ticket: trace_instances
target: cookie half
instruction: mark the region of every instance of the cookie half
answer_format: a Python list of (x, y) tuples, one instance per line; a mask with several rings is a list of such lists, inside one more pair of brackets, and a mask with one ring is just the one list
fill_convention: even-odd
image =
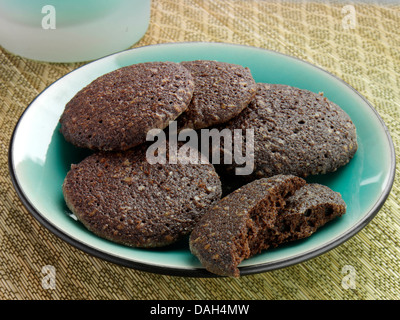
[[(221, 127), (231, 129), (254, 130), (254, 169), (251, 175), (240, 177), (245, 178), (249, 181), (259, 178), (273, 176), (279, 174), (291, 174), (302, 177), (335, 171), (349, 162), (356, 152), (357, 148), (357, 141), (356, 128), (349, 116), (338, 106), (320, 94), (285, 85), (259, 83), (256, 97), (239, 115)], [(219, 166), (223, 173), (235, 174), (235, 170), (238, 166), (234, 160), (232, 165)], [(244, 137), (242, 146), (246, 146)], [(221, 153), (224, 148), (222, 144)]]
[(204, 267), (209, 271), (218, 275), (236, 277), (241, 276), (238, 267), (240, 262), (266, 249), (277, 246), (283, 243), (307, 237), (329, 221), (344, 214), (346, 210), (346, 206), (340, 195), (327, 187), (320, 185), (308, 185), (303, 179), (289, 175), (279, 175), (269, 178), (263, 178), (252, 182), (238, 189), (218, 202), (204, 215), (191, 234), (190, 239), (190, 248), (192, 253), (198, 257)]
[(193, 79), (189, 71), (180, 64), (172, 62), (146, 62), (123, 67), (99, 77), (80, 91), (68, 102), (60, 119), (62, 133), (66, 140), (79, 147), (103, 151), (123, 151), (145, 142), (147, 132), (152, 128), (163, 129), (172, 121), (176, 119), (187, 108), (192, 97), (194, 86)]
[(293, 176), (278, 175), (274, 177), (257, 180), (238, 189), (223, 198), (210, 208), (196, 226), (190, 236), (190, 250), (196, 256), (207, 270), (218, 275), (238, 277), (240, 273), (237, 267), (242, 260), (246, 259), (259, 252), (265, 247), (261, 237), (264, 230), (274, 228), (279, 208), (284, 207), (287, 198), (306, 183), (303, 179)]
[(195, 83), (195, 87), (193, 97), (187, 110), (180, 116), (178, 121), (181, 128), (199, 129), (223, 123), (238, 115), (249, 103), (254, 97), (256, 90), (256, 85), (249, 68), (234, 64), (222, 62), (206, 60), (198, 60), (194, 61), (185, 61), (180, 63), (191, 72)]
[(221, 184), (219, 178), (211, 164), (180, 164), (180, 157), (177, 164), (150, 164), (146, 159), (146, 149), (143, 145), (123, 152), (100, 152), (92, 154), (78, 164), (72, 166), (63, 183), (63, 193), (66, 203), (70, 209), (86, 228), (101, 237), (124, 245), (136, 247), (159, 247), (173, 243), (189, 233), (205, 212), (213, 203), (221, 198)]
[(346, 210), (346, 205), (340, 194), (331, 190), (329, 187), (319, 184), (314, 183), (305, 185), (294, 193), (293, 195), (286, 199), (284, 210), (280, 210), (275, 225), (273, 229), (265, 232), (266, 241), (270, 247), (275, 247), (285, 242), (297, 240), (311, 236), (319, 228), (332, 220), (345, 214)]

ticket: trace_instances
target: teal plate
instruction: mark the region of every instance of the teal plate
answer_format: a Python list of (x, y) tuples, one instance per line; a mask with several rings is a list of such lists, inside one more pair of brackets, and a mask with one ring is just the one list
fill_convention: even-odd
[(395, 153), (390, 135), (384, 123), (374, 108), (356, 91), (344, 82), (326, 71), (301, 60), (275, 52), (257, 48), (232, 44), (195, 42), (191, 43), (176, 43), (146, 46), (117, 53), (89, 63), (71, 72), (50, 85), (28, 106), (15, 127), (9, 149), (9, 167), (14, 186), (21, 200), (31, 214), (42, 224), (55, 234), (70, 244), (94, 256), (122, 265), (150, 272), (184, 276), (214, 276), (206, 271), (188, 249), (187, 239), (168, 247), (160, 249), (141, 249), (124, 246), (99, 238), (84, 228), (74, 217), (65, 205), (61, 188), (63, 180), (72, 163), (77, 163), (89, 153), (67, 143), (59, 132), (58, 121), (66, 103), (83, 87), (96, 78), (108, 72), (127, 65), (149, 61), (178, 61), (203, 59), (216, 60), (239, 64), (250, 68), (257, 82), (286, 84), (316, 92), (323, 92), (326, 97), (337, 104), (348, 113), (357, 128), (359, 149), (349, 164), (332, 173), (313, 177), (309, 181), (321, 183), (341, 193), (347, 205), (347, 213), (323, 227), (309, 238), (287, 244), (272, 250), (268, 250), (240, 263), (241, 275), (263, 272), (296, 264), (324, 253), (346, 241), (369, 223), (377, 213), (388, 196), (394, 180), (395, 164)]

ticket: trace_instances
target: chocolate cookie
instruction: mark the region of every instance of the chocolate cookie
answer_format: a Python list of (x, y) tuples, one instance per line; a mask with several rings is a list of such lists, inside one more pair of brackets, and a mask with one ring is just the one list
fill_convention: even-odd
[(192, 96), (194, 88), (193, 78), (188, 70), (178, 63), (170, 62), (147, 62), (123, 67), (99, 77), (80, 91), (68, 102), (60, 119), (62, 133), (66, 140), (77, 146), (94, 150), (109, 151), (119, 151), (128, 149), (146, 141), (146, 135), (149, 130), (154, 128), (163, 129), (168, 125), (170, 121), (174, 120), (187, 108)]
[(238, 266), (240, 262), (266, 249), (277, 246), (283, 243), (307, 237), (329, 221), (344, 214), (346, 210), (346, 206), (340, 195), (327, 187), (319, 185), (308, 185), (303, 179), (289, 175), (278, 175), (273, 177), (256, 180), (238, 189), (215, 204), (202, 218), (192, 232), (190, 238), (190, 247), (193, 254), (197, 256), (205, 268), (209, 271), (219, 275), (239, 277), (240, 273)]
[[(251, 103), (237, 117), (220, 127), (231, 129), (254, 129), (254, 169), (251, 175), (246, 176), (248, 181), (263, 177), (269, 177), (278, 174), (291, 174), (302, 177), (334, 171), (348, 163), (357, 150), (357, 143), (356, 128), (348, 115), (338, 106), (322, 95), (305, 90), (285, 85), (271, 84), (258, 84), (257, 94)], [(233, 162), (233, 164), (218, 167), (225, 173), (234, 174), (234, 169), (239, 166)]]
[(70, 209), (83, 224), (89, 230), (101, 237), (125, 245), (137, 247), (156, 247), (168, 245), (178, 240), (189, 233), (210, 205), (221, 198), (221, 184), (219, 178), (211, 164), (181, 164), (182, 157), (178, 157), (178, 164), (168, 164), (169, 155), (166, 153), (167, 164), (150, 164), (146, 159), (146, 149), (144, 145), (122, 152), (98, 152), (91, 155), (78, 164), (71, 166), (63, 184), (63, 192), (66, 203)]
[(346, 205), (339, 193), (335, 192), (326, 186), (318, 184), (307, 184), (298, 190), (290, 197), (286, 199), (286, 204), (283, 210), (279, 212), (275, 227), (270, 232), (266, 231), (265, 235), (270, 237), (267, 241), (271, 247), (275, 247), (285, 242), (292, 241), (308, 237), (318, 230), (317, 229), (332, 220), (345, 214), (346, 210)]
[(262, 236), (264, 230), (274, 228), (279, 208), (285, 207), (286, 198), (307, 183), (303, 179), (293, 176), (278, 175), (274, 177), (257, 180), (245, 185), (223, 198), (210, 208), (196, 226), (190, 236), (190, 250), (196, 256), (207, 270), (216, 274), (236, 277), (240, 275), (237, 267), (241, 261), (248, 258), (264, 249), (269, 244), (264, 244)]
[(195, 87), (193, 97), (187, 110), (180, 116), (178, 121), (180, 128), (184, 128), (199, 129), (223, 123), (238, 115), (249, 103), (253, 99), (256, 89), (256, 84), (249, 69), (239, 65), (223, 62), (203, 60), (198, 60), (194, 61), (185, 61), (180, 63), (191, 72), (195, 83)]

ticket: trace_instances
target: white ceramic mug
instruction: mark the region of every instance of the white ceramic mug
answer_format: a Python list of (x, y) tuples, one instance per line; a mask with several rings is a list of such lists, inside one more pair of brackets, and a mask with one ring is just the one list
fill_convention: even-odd
[(72, 62), (93, 60), (130, 47), (142, 38), (148, 28), (150, 17), (150, 0), (0, 0), (0, 45), (10, 52), (31, 59), (52, 62)]

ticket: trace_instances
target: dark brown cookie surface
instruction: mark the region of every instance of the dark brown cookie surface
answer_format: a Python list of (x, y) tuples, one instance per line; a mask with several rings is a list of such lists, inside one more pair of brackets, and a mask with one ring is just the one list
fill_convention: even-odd
[(221, 192), (221, 186), (219, 178), (211, 164), (150, 164), (146, 159), (146, 149), (143, 145), (124, 152), (99, 152), (89, 156), (80, 163), (72, 166), (65, 179), (63, 186), (63, 192), (65, 200), (69, 208), (88, 229), (99, 236), (121, 244), (137, 247), (156, 247), (171, 244), (190, 232), (207, 208), (220, 198)]
[(268, 240), (272, 248), (285, 242), (297, 240), (311, 236), (320, 227), (332, 220), (345, 214), (346, 210), (346, 205), (339, 193), (335, 192), (326, 186), (318, 184), (306, 184), (294, 193), (291, 197), (287, 198), (285, 208), (279, 212), (275, 226), (271, 232), (266, 232), (265, 237), (271, 236)]
[(209, 271), (219, 275), (237, 277), (241, 275), (238, 266), (240, 262), (266, 249), (277, 246), (283, 243), (300, 239), (310, 236), (319, 228), (335, 218), (345, 214), (346, 206), (340, 195), (325, 186), (314, 184), (306, 184), (305, 180), (291, 175), (278, 175), (273, 177), (256, 180), (236, 190), (216, 203), (202, 218), (194, 229), (190, 237), (190, 247), (193, 254), (197, 256), (205, 268)]
[(220, 275), (238, 277), (239, 273), (238, 266), (241, 261), (248, 258), (264, 249), (269, 244), (264, 244), (261, 237), (265, 229), (270, 229), (274, 228), (279, 208), (285, 206), (285, 199), (306, 183), (303, 179), (293, 176), (278, 176), (256, 180), (236, 190), (219, 201), (209, 209), (196, 226), (190, 236), (190, 248), (192, 253), (197, 256), (205, 268), (211, 272)]
[(199, 129), (226, 122), (240, 113), (247, 106), (254, 96), (256, 88), (256, 85), (249, 69), (242, 66), (223, 62), (203, 60), (185, 61), (180, 63), (191, 72), (195, 83), (195, 87), (192, 100), (188, 108), (178, 119), (181, 128)]
[[(291, 174), (303, 177), (331, 172), (348, 163), (357, 150), (357, 142), (356, 129), (349, 116), (338, 106), (319, 94), (285, 85), (265, 84), (258, 84), (257, 94), (248, 107), (238, 116), (222, 126), (231, 130), (236, 129), (254, 129), (254, 172), (246, 178), (251, 181), (258, 178), (272, 176), (278, 174)], [(221, 166), (221, 170), (234, 175), (235, 162), (233, 165)]]
[(60, 118), (61, 130), (66, 140), (79, 147), (105, 151), (116, 150), (116, 151), (125, 150), (145, 142), (147, 132), (153, 128), (164, 129), (170, 121), (174, 120), (187, 108), (192, 96), (194, 85), (190, 72), (179, 64), (171, 62), (147, 62), (121, 68), (106, 74), (93, 81), (74, 96), (66, 106), (64, 112)]

